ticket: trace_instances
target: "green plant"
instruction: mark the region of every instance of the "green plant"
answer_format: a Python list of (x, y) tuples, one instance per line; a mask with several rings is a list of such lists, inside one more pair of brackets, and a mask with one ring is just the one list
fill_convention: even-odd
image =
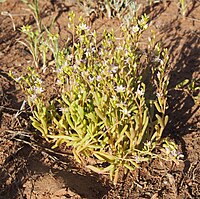
[(178, 90), (183, 92), (191, 97), (196, 105), (199, 105), (200, 103), (200, 93), (199, 95), (200, 86), (198, 86), (196, 81), (194, 80), (190, 81), (189, 79), (184, 79), (183, 81), (176, 85), (175, 90)]
[(27, 25), (21, 28), (21, 32), (25, 34), (28, 37), (23, 40), (25, 41), (19, 40), (17, 41), (27, 47), (31, 54), (32, 55), (34, 64), (36, 68), (39, 68), (40, 54), (40, 50), (39, 50), (42, 38), (43, 38), (43, 36), (38, 30), (34, 31), (33, 30), (31, 26)]
[[(166, 115), (167, 103), (167, 88), (169, 80), (167, 70), (168, 60), (167, 49), (161, 50), (160, 45), (156, 43), (154, 38), (149, 39), (148, 47), (146, 50), (141, 47), (139, 43), (142, 32), (148, 28), (148, 17), (145, 15), (139, 19), (135, 19), (134, 25), (131, 29), (123, 26), (121, 37), (116, 37), (113, 30), (110, 32), (104, 31), (102, 40), (98, 42), (96, 30), (92, 32), (81, 16), (78, 26), (74, 24), (74, 13), (70, 13), (69, 19), (70, 23), (69, 26), (73, 33), (72, 45), (60, 51), (57, 42), (58, 35), (51, 34), (48, 30), (46, 41), (51, 41), (51, 45), (46, 44), (47, 51), (52, 51), (54, 56), (54, 65), (50, 69), (57, 80), (55, 85), (57, 92), (56, 98), (48, 97), (49, 83), (44, 83), (46, 74), (37, 72), (33, 67), (29, 67), (29, 74), (17, 78), (11, 72), (10, 74), (21, 86), (23, 90), (27, 93), (28, 103), (32, 111), (31, 121), (33, 126), (38, 130), (47, 141), (54, 143), (53, 148), (57, 147), (64, 144), (72, 150), (76, 160), (90, 169), (98, 173), (109, 174), (111, 179), (116, 184), (120, 167), (126, 171), (138, 168), (140, 163), (158, 157), (167, 159), (168, 158), (176, 160), (179, 156), (175, 145), (171, 142), (161, 139), (163, 131), (168, 121), (168, 116)], [(165, 152), (161, 154), (154, 153), (155, 148), (161, 149)]]
[(126, 22), (126, 26), (130, 25), (130, 24), (133, 19), (133, 18), (137, 16), (137, 13), (140, 7), (140, 4), (138, 4), (134, 1), (128, 0), (110, 0), (92, 1), (91, 0), (83, 1), (79, 0), (81, 1), (78, 1), (79, 6), (82, 7), (87, 16), (89, 16), (93, 13), (95, 13), (96, 17), (98, 15), (102, 15), (105, 13), (107, 14), (108, 18), (110, 18), (116, 16), (121, 20), (122, 20), (125, 25)]
[(179, 0), (180, 8), (181, 13), (184, 19), (186, 17), (187, 9), (187, 5), (186, 0)]
[(30, 9), (36, 22), (38, 30), (40, 33), (42, 30), (41, 20), (40, 16), (39, 7), (38, 0), (31, 0), (31, 2), (30, 2), (27, 0), (20, 0), (27, 5)]
[(21, 28), (21, 32), (25, 34), (26, 36), (27, 37), (23, 40), (18, 40), (20, 43), (27, 47), (31, 54), (33, 58), (33, 63), (36, 68), (40, 68), (41, 62), (42, 64), (42, 69), (46, 71), (46, 66), (48, 61), (50, 61), (46, 58), (53, 56), (53, 63), (55, 60), (55, 64), (58, 68), (60, 64), (60, 59), (63, 55), (63, 52), (59, 49), (58, 42), (58, 34), (52, 34), (46, 27), (44, 32), (40, 33), (38, 30), (34, 30), (31, 26), (27, 25)]

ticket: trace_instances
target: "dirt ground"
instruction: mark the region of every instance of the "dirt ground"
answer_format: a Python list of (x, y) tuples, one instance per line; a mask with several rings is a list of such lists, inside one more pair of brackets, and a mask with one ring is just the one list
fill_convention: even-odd
[[(200, 4), (198, 0), (190, 2), (187, 15), (185, 19), (180, 15), (176, 1), (167, 1), (166, 5), (159, 3), (151, 9), (147, 7), (143, 8), (143, 12), (146, 12), (150, 17), (150, 29), (155, 31), (157, 40), (161, 41), (162, 45), (169, 49), (170, 63), (170, 72), (171, 76), (169, 98), (168, 102), (169, 106), (168, 113), (170, 120), (164, 134), (172, 139), (178, 144), (180, 152), (184, 153), (184, 160), (177, 165), (173, 163), (159, 160), (153, 160), (140, 166), (141, 168), (122, 176), (117, 186), (113, 186), (109, 181), (107, 176), (100, 176), (90, 173), (80, 166), (76, 164), (71, 156), (59, 149), (52, 151), (48, 144), (38, 136), (34, 134), (28, 117), (30, 114), (29, 109), (20, 111), (25, 97), (19, 87), (8, 75), (9, 70), (13, 70), (21, 74), (31, 60), (30, 54), (17, 40), (22, 38), (19, 28), (23, 25), (28, 24), (34, 25), (34, 20), (27, 8), (20, 0), (8, 0), (0, 5), (0, 121), (0, 198), (5, 199), (60, 199), (73, 198), (102, 199), (125, 198), (141, 199), (145, 198), (150, 199), (200, 199), (200, 114), (199, 105), (194, 103), (190, 95), (182, 91), (173, 91), (174, 86), (185, 79), (194, 80), (200, 85)], [(73, 11), (78, 15), (82, 14), (80, 9), (71, 1), (51, 1), (45, 0), (41, 2), (41, 15), (43, 19), (43, 23), (48, 25), (49, 20), (54, 16), (56, 23), (56, 29), (61, 36), (61, 46), (67, 40), (66, 36), (67, 18), (69, 11)], [(117, 29), (119, 22), (117, 19), (108, 19), (106, 17), (95, 19), (92, 25), (100, 34), (104, 29)], [(146, 32), (146, 37), (150, 32)]]

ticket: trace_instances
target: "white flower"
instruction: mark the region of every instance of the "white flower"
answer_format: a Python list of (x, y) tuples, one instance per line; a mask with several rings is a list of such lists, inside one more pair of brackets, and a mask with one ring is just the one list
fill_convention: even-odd
[(164, 61), (158, 57), (157, 56), (154, 60), (154, 62), (157, 62), (161, 64), (162, 66), (164, 63)]
[(152, 146), (151, 145), (151, 141), (148, 141), (144, 144), (148, 147)]
[(162, 97), (164, 95), (161, 93), (156, 93), (157, 98)]
[(90, 28), (85, 24), (83, 23), (79, 25), (79, 28), (84, 31), (85, 30), (89, 30)]
[(121, 85), (119, 86), (117, 86), (115, 90), (116, 90), (116, 92), (120, 93), (121, 92), (125, 92), (126, 87), (124, 87)]
[(132, 27), (132, 31), (135, 33), (139, 31), (141, 29), (137, 26), (139, 25), (134, 26)]
[(18, 82), (22, 79), (21, 75), (20, 77), (13, 79), (17, 82)]
[(139, 156), (135, 156), (134, 159), (135, 157), (135, 161), (136, 163), (140, 163), (140, 160)]
[(63, 71), (63, 69), (62, 68), (58, 68), (54, 71), (57, 73), (62, 73)]
[(94, 47), (92, 47), (91, 50), (94, 54), (96, 52), (96, 48)]
[(112, 65), (111, 68), (111, 72), (115, 74), (115, 72), (116, 74), (118, 70), (118, 66)]
[(125, 61), (126, 64), (130, 64), (131, 62), (131, 58), (129, 56)]
[(113, 96), (112, 99), (113, 101), (117, 101), (117, 97), (115, 96)]
[(131, 111), (129, 109), (129, 112), (127, 108), (122, 108), (124, 109), (120, 110), (124, 115), (130, 116)]
[(43, 82), (44, 81), (38, 78), (37, 81), (37, 83), (41, 85)]
[(178, 155), (178, 154), (177, 150), (173, 149), (175, 150), (171, 150), (170, 153), (173, 157), (177, 157)]
[(89, 76), (89, 81), (92, 82), (94, 81), (95, 77), (93, 77)]
[(45, 91), (44, 90), (42, 87), (33, 87), (33, 90), (35, 94), (40, 94)]
[(63, 113), (64, 113), (68, 112), (68, 109), (66, 108), (61, 107), (59, 110)]
[(62, 85), (62, 81), (59, 79), (57, 79), (56, 84), (58, 85)]
[(128, 50), (125, 50), (125, 57), (128, 57), (129, 54)]
[[(66, 60), (71, 61), (73, 57), (73, 55), (71, 54), (69, 55), (67, 55)], [(67, 62), (65, 62), (65, 65), (67, 65)]]
[(157, 74), (157, 77), (160, 81), (161, 77), (161, 73), (159, 71)]
[(117, 47), (116, 46), (116, 50), (121, 51), (123, 50), (123, 47), (121, 46)]
[(99, 74), (96, 79), (98, 81), (100, 81), (102, 78)]
[(136, 93), (135, 91), (136, 96), (140, 96), (139, 97), (144, 95), (144, 90), (140, 90), (140, 86), (138, 86)]
[(38, 97), (37, 96), (36, 94), (32, 94), (29, 99), (31, 100), (29, 101), (36, 101), (34, 100)]
[(85, 53), (86, 57), (89, 57), (90, 53), (90, 51), (88, 49)]

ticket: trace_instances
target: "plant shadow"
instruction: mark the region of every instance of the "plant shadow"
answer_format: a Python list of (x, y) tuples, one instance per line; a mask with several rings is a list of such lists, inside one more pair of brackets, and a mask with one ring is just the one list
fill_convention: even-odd
[[(194, 101), (190, 95), (183, 90), (178, 90), (174, 89), (177, 85), (187, 79), (189, 80), (189, 85), (193, 81), (195, 81), (196, 88), (200, 86), (199, 74), (200, 68), (200, 60), (199, 56), (200, 46), (199, 47), (200, 38), (198, 35), (193, 33), (193, 31), (185, 31), (185, 33), (179, 37), (174, 36), (174, 40), (170, 42), (174, 41), (174, 45), (168, 46), (170, 55), (173, 55), (171, 59), (173, 66), (170, 72), (169, 97), (168, 101), (169, 107), (168, 113), (170, 118), (167, 128), (168, 132), (169, 131), (174, 128), (173, 133), (181, 135), (187, 134), (194, 131), (198, 132), (198, 120), (194, 118), (198, 116), (196, 114), (199, 110), (199, 107)], [(183, 38), (186, 38), (185, 41), (183, 41)], [(184, 89), (186, 89), (187, 85)]]

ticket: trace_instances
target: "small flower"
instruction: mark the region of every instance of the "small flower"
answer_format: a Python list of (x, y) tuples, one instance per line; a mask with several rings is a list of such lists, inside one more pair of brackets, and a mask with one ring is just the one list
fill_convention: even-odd
[[(69, 55), (67, 55), (66, 60), (71, 61), (73, 57), (73, 55), (71, 54)], [(65, 62), (65, 65), (67, 65), (67, 62)]]
[(115, 74), (115, 72), (116, 74), (118, 70), (118, 66), (112, 65), (111, 68), (111, 72)]
[(165, 151), (167, 155), (169, 155), (171, 151), (172, 150), (168, 147), (165, 147)]
[(88, 49), (85, 53), (86, 57), (89, 57), (90, 53), (90, 51)]
[(157, 56), (154, 60), (154, 62), (160, 63), (162, 66), (164, 64), (163, 60), (158, 57)]
[(116, 50), (121, 51), (123, 50), (123, 47), (121, 46), (117, 47), (116, 46)]
[(95, 53), (96, 52), (96, 48), (94, 47), (92, 47), (91, 50), (92, 53)]
[(177, 155), (178, 160), (179, 159), (183, 159), (184, 157), (184, 155), (182, 153), (178, 152)]
[(37, 82), (40, 86), (43, 82), (43, 80), (38, 78), (37, 81)]
[(89, 30), (91, 28), (87, 26), (87, 25), (83, 23), (79, 25), (80, 30), (81, 30), (85, 31), (83, 30)]
[(89, 76), (89, 82), (93, 82), (95, 78), (96, 77), (93, 77)]
[(129, 56), (125, 61), (126, 64), (130, 64), (131, 62), (131, 58)]
[(139, 31), (140, 29), (138, 26), (138, 25), (134, 26), (132, 28), (133, 33), (135, 33)]
[(159, 93), (156, 93), (157, 98), (159, 98), (163, 96), (163, 94), (158, 92)]
[(63, 72), (63, 69), (61, 68), (57, 68), (59, 69), (54, 70), (54, 72), (58, 73), (58, 74)]
[(108, 60), (104, 60), (103, 65), (107, 66), (106, 65), (108, 64)]
[(121, 85), (119, 86), (117, 86), (115, 90), (115, 91), (119, 93), (124, 92), (125, 92), (126, 87), (124, 87)]
[(68, 111), (68, 109), (63, 107), (62, 106), (59, 110), (63, 113), (69, 112)]
[(18, 82), (22, 79), (21, 75), (20, 77), (13, 79), (17, 82)]
[(139, 96), (140, 97), (144, 95), (144, 90), (140, 90), (140, 86), (138, 86), (136, 93), (135, 91), (136, 96)]
[(96, 31), (94, 31), (89, 34), (89, 35), (93, 37), (96, 37)]
[(122, 108), (124, 109), (120, 110), (124, 115), (130, 116), (131, 111), (129, 109), (129, 112), (127, 108)]
[(128, 57), (129, 53), (129, 51), (127, 50), (125, 50), (125, 57)]
[(144, 144), (148, 147), (152, 146), (151, 145), (151, 141), (148, 141)]
[(100, 81), (102, 78), (99, 74), (96, 79), (98, 81)]
[(34, 102), (32, 101), (36, 101), (34, 100), (38, 97), (37, 96), (36, 94), (33, 94), (29, 97), (30, 101)]
[[(121, 109), (125, 109), (123, 108), (127, 106), (127, 104), (123, 102), (118, 103), (116, 104), (118, 108), (119, 106)], [(114, 97), (113, 96), (113, 98), (114, 98)], [(117, 98), (116, 99), (117, 101)]]
[(135, 156), (134, 158), (136, 163), (140, 163), (140, 157), (139, 156)]
[(61, 80), (59, 79), (57, 79), (56, 84), (58, 85), (62, 85), (63, 84)]
[(177, 157), (178, 155), (177, 150), (173, 149), (175, 150), (171, 150), (170, 152), (170, 155), (173, 157)]
[(112, 99), (113, 101), (117, 101), (117, 97), (115, 96), (113, 96)]
[(35, 94), (40, 94), (45, 91), (44, 90), (42, 87), (33, 87), (33, 90)]

